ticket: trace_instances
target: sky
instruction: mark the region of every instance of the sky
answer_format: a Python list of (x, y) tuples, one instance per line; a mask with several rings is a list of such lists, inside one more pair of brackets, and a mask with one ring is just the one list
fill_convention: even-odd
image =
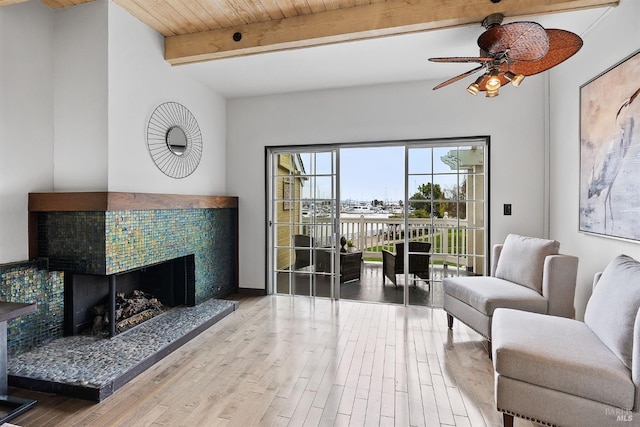
[[(341, 174), (341, 200), (351, 199), (366, 202), (370, 202), (375, 199), (396, 203), (404, 198), (404, 147), (379, 147), (345, 148), (340, 150)], [(443, 189), (454, 188), (457, 183), (454, 171), (439, 159), (451, 150), (451, 146), (446, 148), (418, 148), (409, 150), (409, 197), (416, 193), (419, 185), (429, 182), (430, 176), (422, 174), (431, 174), (432, 170), (435, 174), (452, 174), (450, 175), (438, 175), (435, 182), (440, 184)]]
[[(395, 204), (404, 199), (405, 165), (405, 146), (389, 146), (367, 147), (363, 146), (352, 148), (340, 148), (340, 197), (342, 201), (370, 203), (375, 199)], [(442, 190), (455, 189), (458, 185), (456, 172), (441, 160), (448, 153), (455, 150), (455, 146), (428, 147), (411, 146), (409, 150), (408, 192), (410, 197), (417, 192), (418, 186), (433, 181), (440, 186)], [(318, 191), (315, 197), (319, 199), (331, 199), (331, 152), (318, 152), (316, 153), (300, 153), (307, 174), (317, 174), (316, 185)], [(311, 192), (312, 188), (307, 185), (304, 191)], [(302, 198), (313, 197), (307, 192)]]
[(365, 148), (340, 149), (341, 175), (341, 200), (371, 201), (377, 199), (395, 203), (404, 198), (404, 147), (369, 147)]

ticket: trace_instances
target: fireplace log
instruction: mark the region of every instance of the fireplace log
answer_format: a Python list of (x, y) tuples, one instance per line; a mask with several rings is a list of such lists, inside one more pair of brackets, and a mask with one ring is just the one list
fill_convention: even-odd
[(116, 323), (116, 332), (121, 332), (139, 324), (153, 317), (157, 314), (157, 311), (153, 309), (148, 309), (143, 311), (125, 319)]

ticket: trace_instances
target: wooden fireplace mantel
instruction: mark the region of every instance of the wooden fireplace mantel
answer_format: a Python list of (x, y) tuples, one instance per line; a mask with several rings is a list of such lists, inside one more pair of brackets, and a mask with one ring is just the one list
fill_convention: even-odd
[(148, 210), (157, 209), (189, 209), (234, 208), (238, 207), (238, 197), (222, 196), (188, 195), (144, 193), (112, 192), (45, 192), (41, 193), (29, 193), (28, 212), (86, 211)]

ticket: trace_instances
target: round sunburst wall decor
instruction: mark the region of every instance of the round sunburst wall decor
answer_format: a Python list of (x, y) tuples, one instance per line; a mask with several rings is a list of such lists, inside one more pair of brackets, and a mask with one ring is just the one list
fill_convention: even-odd
[(150, 156), (158, 168), (167, 176), (178, 179), (187, 177), (195, 171), (199, 164), (202, 154), (202, 135), (197, 121), (191, 112), (184, 106), (176, 102), (166, 102), (159, 105), (150, 116), (147, 128), (147, 145)]

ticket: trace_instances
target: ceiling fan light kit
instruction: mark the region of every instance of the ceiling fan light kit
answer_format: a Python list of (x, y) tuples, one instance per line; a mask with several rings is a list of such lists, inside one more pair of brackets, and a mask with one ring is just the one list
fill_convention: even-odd
[(487, 97), (494, 97), (499, 95), (499, 88), (510, 82), (513, 86), (518, 87), (526, 77), (545, 71), (561, 63), (579, 51), (583, 43), (582, 39), (576, 34), (564, 30), (554, 29), (547, 29), (534, 22), (517, 22), (502, 24), (504, 16), (498, 13), (489, 15), (481, 22), (486, 31), (480, 35), (477, 41), (480, 51), (480, 57), (458, 57), (428, 58), (433, 62), (480, 63), (478, 67), (447, 80), (434, 87), (436, 90), (483, 70), (483, 75), (467, 87), (469, 94), (476, 95), (483, 90)]
[(494, 69), (489, 72), (488, 79), (485, 85), (487, 91), (492, 91), (496, 90), (500, 88), (501, 84), (499, 77), (499, 70), (495, 69)]
[(481, 76), (476, 79), (476, 81), (467, 87), (467, 91), (474, 96), (478, 94), (480, 90), (480, 85), (484, 79), (484, 76)]
[(526, 77), (522, 74), (515, 74), (510, 71), (508, 71), (504, 73), (505, 77), (511, 82), (513, 86), (518, 87), (524, 79)]

